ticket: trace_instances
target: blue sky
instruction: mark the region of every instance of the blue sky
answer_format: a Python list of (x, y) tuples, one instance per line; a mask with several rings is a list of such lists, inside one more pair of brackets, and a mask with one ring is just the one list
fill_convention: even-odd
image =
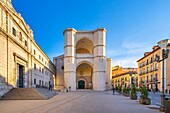
[(71, 27), (77, 30), (93, 30), (99, 27), (104, 27), (107, 31), (106, 51), (107, 57), (112, 58), (113, 62), (113, 65), (120, 65), (124, 67), (137, 67), (137, 60), (142, 57), (145, 51), (151, 51), (152, 46), (156, 45), (158, 41), (163, 39), (170, 38), (170, 0), (47, 0), (12, 0), (12, 3), (17, 12), (21, 14), (28, 25), (30, 26), (34, 33), (34, 38), (38, 44), (43, 50), (50, 58), (52, 60), (54, 56), (62, 55), (64, 52), (63, 46), (64, 44), (63, 32), (65, 28)]

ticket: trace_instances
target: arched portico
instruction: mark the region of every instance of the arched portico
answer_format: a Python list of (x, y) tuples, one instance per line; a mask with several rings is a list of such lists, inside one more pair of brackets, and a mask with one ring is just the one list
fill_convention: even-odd
[(87, 63), (83, 63), (85, 62), (81, 63), (81, 64), (77, 66), (76, 71), (76, 89), (92, 89), (92, 83), (93, 85), (92, 81), (93, 69), (93, 67)]

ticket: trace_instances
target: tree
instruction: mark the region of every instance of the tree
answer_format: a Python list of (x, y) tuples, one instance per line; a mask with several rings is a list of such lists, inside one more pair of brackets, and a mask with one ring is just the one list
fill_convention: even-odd
[(151, 103), (151, 101), (148, 97), (148, 92), (146, 87), (143, 81), (141, 85), (140, 84), (140, 89), (141, 95), (139, 101), (141, 104), (150, 105)]
[(137, 98), (137, 91), (136, 84), (132, 84), (131, 94), (130, 97), (132, 100), (136, 100)]

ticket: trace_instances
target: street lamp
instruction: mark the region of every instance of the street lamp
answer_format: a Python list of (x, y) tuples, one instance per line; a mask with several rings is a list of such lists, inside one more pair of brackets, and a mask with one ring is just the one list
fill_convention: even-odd
[(161, 104), (160, 111), (164, 112), (165, 110), (165, 101), (164, 86), (164, 61), (167, 57), (168, 59), (169, 50), (167, 49), (166, 48), (169, 42), (169, 39), (164, 39), (166, 40), (162, 40), (158, 42), (159, 47), (162, 49), (162, 58), (160, 61), (160, 56), (156, 55), (156, 60), (157, 62), (161, 62), (162, 60), (162, 89), (161, 100)]

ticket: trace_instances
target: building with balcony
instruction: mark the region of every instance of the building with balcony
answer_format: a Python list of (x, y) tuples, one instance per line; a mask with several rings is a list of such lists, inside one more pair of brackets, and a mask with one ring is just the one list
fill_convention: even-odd
[[(143, 57), (141, 58), (137, 61), (138, 63), (139, 82), (139, 84), (143, 81), (147, 86), (148, 90), (153, 90), (153, 89), (157, 91), (162, 91), (162, 62), (158, 63), (156, 60), (156, 55), (160, 56), (161, 58), (162, 56), (162, 52), (159, 46), (153, 46), (152, 51), (150, 52), (145, 52)], [(169, 92), (170, 88), (170, 57), (168, 57), (165, 61), (164, 67), (165, 66), (164, 70), (165, 76), (164, 81), (165, 79), (165, 83), (164, 85), (166, 92)], [(170, 45), (168, 45), (167, 48), (170, 49)]]
[(130, 86), (131, 88), (132, 83), (136, 83), (134, 84), (138, 85), (138, 73), (137, 68), (125, 68), (117, 66), (116, 66), (112, 68), (112, 83), (114, 86), (115, 87), (119, 86), (126, 87)]
[(64, 32), (64, 55), (58, 56), (59, 57), (54, 57), (53, 61), (57, 68), (56, 81), (57, 87), (63, 88), (74, 91), (78, 89), (87, 89), (98, 90), (102, 91), (108, 89), (110, 89), (112, 85), (111, 79), (112, 71), (112, 60), (108, 58), (106, 58), (105, 47), (106, 49), (106, 30), (103, 28), (99, 28), (93, 31), (78, 31), (73, 28), (67, 28)]
[(48, 57), (38, 45), (34, 39), (33, 33), (29, 26), (27, 25), (21, 15), (21, 14), (17, 13), (13, 7), (11, 3), (11, 0), (0, 0), (0, 91), (0, 96), (3, 95), (1, 92), (6, 85), (11, 86), (15, 88), (26, 88), (40, 86), (49, 87), (49, 83), (53, 85), (55, 76), (56, 69), (54, 64), (52, 63)]

